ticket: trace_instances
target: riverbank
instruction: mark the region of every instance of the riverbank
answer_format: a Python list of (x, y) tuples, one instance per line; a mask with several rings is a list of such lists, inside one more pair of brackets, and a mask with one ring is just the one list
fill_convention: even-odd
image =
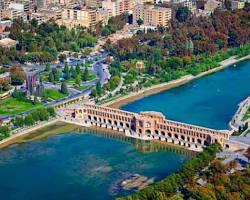
[(143, 89), (137, 92), (133, 92), (129, 94), (113, 100), (109, 102), (103, 104), (101, 105), (110, 107), (115, 108), (120, 108), (120, 107), (129, 103), (140, 99), (150, 95), (159, 93), (185, 84), (189, 82), (219, 71), (224, 69), (237, 63), (250, 59), (250, 55), (238, 59), (237, 60), (235, 56), (230, 57), (230, 58), (225, 60), (220, 63), (220, 66), (201, 73), (195, 76), (191, 75), (188, 75), (176, 80), (171, 81), (166, 83), (162, 83), (157, 85), (152, 86), (148, 88)]
[(15, 133), (11, 135), (11, 136), (0, 141), (0, 148), (6, 147), (7, 146), (13, 143), (13, 141), (17, 140), (17, 139), (22, 137), (32, 132), (33, 131), (43, 128), (43, 127), (51, 125), (59, 121), (57, 120), (59, 119), (52, 119), (52, 120), (44, 122), (42, 122), (31, 127), (26, 127), (28, 128), (21, 129)]

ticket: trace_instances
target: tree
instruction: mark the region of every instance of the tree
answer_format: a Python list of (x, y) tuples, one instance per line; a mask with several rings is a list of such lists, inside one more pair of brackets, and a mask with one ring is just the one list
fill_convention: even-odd
[(57, 69), (55, 68), (53, 68), (52, 71), (54, 77), (54, 81), (59, 81), (59, 77), (60, 79), (59, 74), (59, 73)]
[(137, 24), (140, 26), (145, 22), (140, 18), (137, 20)]
[(64, 63), (64, 62), (67, 58), (68, 57), (64, 54), (60, 54), (58, 59), (60, 59), (58, 60), (62, 63)]
[(63, 81), (61, 85), (61, 90), (59, 91), (63, 94), (68, 94), (68, 92), (67, 85), (65, 81)]
[(50, 70), (50, 66), (47, 62), (45, 66), (45, 71), (49, 72)]
[(103, 29), (102, 27), (101, 34), (103, 36), (107, 36), (111, 34), (111, 33), (108, 27), (104, 27)]
[(54, 78), (54, 74), (55, 73), (51, 72), (49, 74), (48, 80), (49, 78), (49, 82), (53, 82), (52, 83), (56, 80)]
[(102, 88), (100, 82), (98, 81), (96, 85), (96, 92), (97, 96), (101, 96), (102, 92)]
[(81, 82), (81, 76), (79, 75), (78, 74), (75, 80), (75, 84), (79, 86), (80, 86)]
[(181, 6), (183, 7), (179, 7), (176, 13), (176, 18), (179, 22), (183, 22), (187, 21), (190, 17), (191, 16), (191, 12), (187, 6)]
[(97, 93), (96, 88), (93, 88), (91, 91), (91, 96), (96, 97), (97, 97)]
[(79, 75), (81, 72), (80, 65), (78, 63), (75, 68), (76, 73)]
[(70, 76), (69, 67), (66, 63), (63, 71), (64, 73), (64, 78), (67, 80), (71, 79), (70, 78)]
[(82, 80), (85, 81), (89, 80), (88, 79), (89, 74), (88, 69), (89, 68), (85, 67), (83, 74)]
[(24, 123), (26, 126), (30, 126), (34, 124), (35, 121), (34, 120), (31, 114), (27, 115), (24, 119)]
[(0, 135), (8, 136), (10, 131), (8, 126), (0, 126)]
[(72, 66), (70, 69), (70, 73), (72, 78), (75, 79), (77, 77), (77, 73), (75, 68)]
[(54, 107), (48, 107), (47, 110), (50, 115), (50, 116), (54, 117), (56, 114)]
[(11, 83), (14, 85), (19, 85), (23, 84), (23, 83), (26, 78), (26, 74), (23, 69), (22, 67), (18, 66), (14, 66), (12, 67), (11, 67), (10, 71)]

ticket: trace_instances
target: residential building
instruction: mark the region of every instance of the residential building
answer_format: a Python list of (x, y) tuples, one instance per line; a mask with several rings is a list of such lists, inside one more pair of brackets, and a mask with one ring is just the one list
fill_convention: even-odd
[(214, 12), (215, 9), (222, 6), (222, 2), (221, 1), (213, 0), (207, 0), (205, 4), (204, 5), (204, 10), (210, 12), (210, 13)]
[(243, 9), (245, 5), (245, 2), (241, 1), (240, 1), (235, 0), (231, 1), (231, 8), (232, 10)]
[(83, 8), (85, 9), (63, 9), (62, 14), (62, 18), (56, 21), (58, 24), (67, 26), (67, 27), (71, 28), (79, 26), (81, 26), (89, 28), (93, 28), (96, 24), (98, 22), (97, 19), (97, 15), (96, 10)]
[(160, 26), (167, 26), (171, 18), (172, 12), (171, 13), (171, 8), (157, 7), (153, 6), (155, 5), (150, 5), (144, 4), (146, 5), (139, 4), (137, 5), (136, 5), (133, 11), (133, 23), (135, 26), (140, 18), (143, 22), (143, 25), (147, 26), (151, 26), (155, 27)]
[(124, 13), (129, 12), (133, 10), (134, 6), (135, 5), (133, 0), (104, 0), (102, 3), (102, 8), (108, 10), (112, 15), (113, 16), (120, 15)]

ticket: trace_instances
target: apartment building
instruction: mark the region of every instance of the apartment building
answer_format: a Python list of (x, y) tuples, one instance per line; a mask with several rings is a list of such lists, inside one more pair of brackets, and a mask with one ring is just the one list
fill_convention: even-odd
[(244, 1), (240, 1), (234, 0), (232, 1), (231, 2), (231, 8), (232, 10), (243, 9), (245, 5), (245, 2)]
[(81, 26), (89, 28), (92, 28), (96, 25), (97, 21), (97, 15), (96, 10), (90, 9), (63, 9), (62, 13), (62, 17), (61, 19), (56, 21), (58, 24), (63, 25), (64, 25), (70, 28), (74, 27)]
[(133, 24), (137, 26), (137, 22), (139, 19), (143, 20), (143, 25), (146, 26), (155, 26), (153, 27), (162, 26), (167, 26), (171, 18), (172, 12), (171, 13), (171, 8), (157, 7), (153, 6), (155, 5), (150, 5), (144, 4), (146, 5), (144, 5), (140, 4), (136, 5), (133, 11)]
[(135, 5), (133, 0), (113, 0), (115, 1), (109, 0), (104, 0), (102, 3), (102, 8), (108, 10), (112, 15), (113, 16), (120, 15), (124, 13), (129, 12), (133, 10), (134, 6)]

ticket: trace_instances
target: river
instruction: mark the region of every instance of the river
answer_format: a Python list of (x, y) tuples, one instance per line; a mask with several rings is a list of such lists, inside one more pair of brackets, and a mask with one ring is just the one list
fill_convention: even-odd
[(122, 109), (135, 112), (146, 111), (160, 111), (169, 119), (217, 129), (228, 129), (228, 123), (231, 119), (236, 111), (239, 103), (250, 95), (250, 88), (249, 84), (250, 80), (250, 60), (238, 63), (236, 67), (230, 67), (221, 71), (193, 81), (185, 85), (166, 91), (140, 99), (122, 107)]
[[(1, 199), (7, 200), (32, 199), (41, 200), (45, 199), (48, 200), (65, 199), (69, 200), (82, 199), (114, 199), (116, 196), (125, 195), (134, 191), (125, 191), (118, 187), (118, 183), (125, 179), (130, 175), (136, 173), (149, 177), (153, 177), (158, 180), (178, 170), (191, 156), (179, 151), (173, 151), (163, 148), (155, 148), (153, 144), (130, 139), (125, 139), (121, 136), (109, 136), (102, 132), (94, 134), (88, 130), (80, 130), (75, 128), (67, 129), (66, 125), (61, 124), (56, 127), (50, 127), (46, 130), (42, 129), (24, 138), (20, 144), (14, 144), (6, 148), (0, 150), (0, 187)], [(250, 61), (246, 61), (237, 65), (237, 67), (232, 67), (216, 73), (191, 82), (183, 86), (157, 94), (149, 96), (124, 106), (123, 109), (135, 112), (146, 110), (151, 110), (163, 112), (167, 118), (190, 123), (218, 129), (226, 129), (230, 120), (237, 108), (238, 103), (247, 97), (250, 93), (249, 81), (250, 79)], [(52, 129), (56, 134), (51, 134)], [(40, 137), (41, 133), (44, 137)], [(61, 130), (57, 129), (59, 126)]]
[[(113, 199), (118, 196), (131, 194), (134, 190), (127, 191), (120, 188), (120, 183), (127, 178), (134, 174), (138, 174), (159, 180), (176, 171), (190, 158), (191, 154), (184, 150), (170, 149), (164, 145), (157, 145), (150, 142), (140, 141), (120, 135), (74, 128), (64, 131), (64, 134), (57, 134), (62, 131), (55, 129), (61, 126), (61, 130), (66, 129), (68, 125), (58, 124), (43, 130), (38, 130), (20, 141), (15, 141), (21, 144), (14, 144), (4, 149), (0, 150), (0, 187), (1, 199), (8, 200), (45, 200), (74, 200), (85, 199), (104, 200)], [(55, 134), (48, 131), (54, 129)]]

